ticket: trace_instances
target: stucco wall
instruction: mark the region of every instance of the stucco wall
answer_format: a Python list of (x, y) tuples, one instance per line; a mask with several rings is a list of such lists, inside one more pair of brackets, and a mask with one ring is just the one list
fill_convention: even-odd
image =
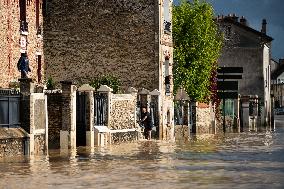
[(263, 66), (262, 56), (263, 58), (263, 53), (261, 48), (239, 48), (235, 47), (237, 48), (228, 49), (224, 50), (219, 59), (219, 66), (234, 67), (243, 67), (243, 71), (242, 78), (239, 82), (239, 93), (242, 95), (257, 95), (261, 98), (263, 99), (264, 97), (264, 87)]
[(159, 49), (158, 40), (154, 36), (158, 30), (157, 18), (158, 14), (158, 1), (152, 0), (122, 0), (100, 1), (76, 0), (69, 4), (69, 0), (55, 0), (49, 2), (47, 6), (48, 14), (45, 21), (44, 32), (44, 46), (46, 69), (46, 76), (52, 76), (57, 81), (69, 79), (78, 81), (80, 83), (87, 83), (95, 77), (110, 73), (121, 80), (124, 90), (131, 86), (138, 88), (144, 87), (150, 90), (157, 88), (159, 83), (158, 60), (157, 54)]

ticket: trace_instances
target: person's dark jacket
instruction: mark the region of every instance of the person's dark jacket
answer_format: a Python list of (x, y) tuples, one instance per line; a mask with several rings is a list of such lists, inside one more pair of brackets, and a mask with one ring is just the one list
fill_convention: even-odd
[(145, 117), (146, 116), (148, 117), (142, 122), (145, 128), (148, 129), (152, 129), (153, 125), (151, 116), (149, 112), (144, 112), (146, 113), (142, 113), (142, 121)]
[(29, 61), (27, 57), (23, 56), (22, 55), (18, 62), (18, 69), (19, 71), (23, 71), (27, 72), (31, 71), (29, 67)]

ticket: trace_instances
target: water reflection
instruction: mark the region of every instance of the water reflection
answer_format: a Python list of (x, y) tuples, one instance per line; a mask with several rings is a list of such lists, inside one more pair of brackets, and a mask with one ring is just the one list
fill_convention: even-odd
[(196, 137), (189, 141), (178, 141), (174, 142), (160, 141), (143, 141), (100, 148), (80, 148), (70, 151), (64, 151), (50, 150), (48, 156), (42, 156), (29, 158), (21, 157), (5, 159), (0, 160), (0, 188), (60, 188), (164, 188), (259, 188), (284, 188), (284, 127), (278, 127), (275, 132), (265, 131), (261, 132), (231, 133), (216, 135), (205, 135), (201, 137)]

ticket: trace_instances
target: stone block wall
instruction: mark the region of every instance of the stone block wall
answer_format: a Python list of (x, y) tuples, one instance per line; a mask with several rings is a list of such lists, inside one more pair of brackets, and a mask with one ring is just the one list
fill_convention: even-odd
[(197, 103), (196, 110), (196, 134), (208, 134), (213, 133), (212, 129), (213, 129), (212, 121), (213, 121), (212, 119), (214, 115), (212, 115), (213, 113), (212, 108), (210, 105), (202, 103)]
[(60, 146), (60, 132), (62, 125), (62, 105), (61, 107), (62, 99), (62, 94), (60, 93), (48, 93), (47, 96), (48, 116), (48, 138), (49, 148), (59, 148)]
[(128, 132), (122, 132), (112, 133), (111, 136), (111, 143), (113, 144), (117, 143), (128, 142), (138, 140), (139, 136), (138, 137), (139, 133), (136, 131), (130, 131)]
[(23, 155), (29, 150), (24, 148), (26, 147), (28, 148), (29, 147), (24, 144), (29, 140), (28, 134), (22, 129), (20, 128), (0, 128), (0, 158), (3, 157), (16, 156)]
[(11, 156), (15, 156), (24, 155), (24, 139), (22, 138), (11, 138), (7, 139), (0, 139), (0, 158), (6, 156), (4, 157)]
[(35, 146), (34, 153), (38, 155), (42, 155), (46, 154), (47, 150), (46, 145), (46, 138), (45, 136), (47, 135), (43, 134), (38, 134), (40, 135), (35, 135), (34, 138), (34, 142)]
[(110, 124), (110, 129), (116, 130), (121, 129), (128, 129), (135, 128), (136, 126), (135, 118), (136, 114), (136, 96), (133, 96), (129, 94), (119, 95), (112, 94), (110, 114), (109, 122)]
[(188, 140), (190, 137), (189, 133), (190, 135), (189, 127), (186, 125), (176, 125), (175, 128), (175, 139), (178, 140)]
[(47, 8), (48, 15), (45, 20), (44, 31), (44, 47), (46, 70), (46, 77), (52, 76), (56, 81), (69, 80), (74, 80), (80, 83), (89, 83), (93, 78), (111, 73), (113, 75), (121, 80), (123, 90), (126, 90), (130, 85), (138, 89), (143, 87), (151, 90), (159, 88), (159, 51), (159, 42), (158, 38), (159, 28), (159, 11), (158, 0), (117, 0), (103, 1), (73, 0), (71, 4), (69, 0), (55, 0), (53, 1), (48, 1)]
[[(1, 74), (0, 83), (0, 87), (8, 87), (10, 82), (16, 82), (20, 76), (20, 73), (17, 69), (17, 62), (21, 55), (20, 50), (20, 15), (19, 0), (1, 0), (0, 3), (0, 50), (1, 54), (0, 59)], [(29, 28), (29, 33), (27, 37), (28, 42), (27, 47), (27, 52), (30, 62), (30, 67), (32, 71), (28, 76), (36, 80), (37, 80), (38, 71), (37, 56), (40, 53), (42, 57), (42, 63), (44, 60), (42, 49), (43, 44), (42, 42), (42, 38), (37, 36), (36, 21), (36, 0), (26, 0), (27, 8), (27, 20)], [(39, 0), (39, 21), (41, 26), (43, 23), (42, 10), (43, 0)], [(40, 70), (43, 75), (43, 63)]]

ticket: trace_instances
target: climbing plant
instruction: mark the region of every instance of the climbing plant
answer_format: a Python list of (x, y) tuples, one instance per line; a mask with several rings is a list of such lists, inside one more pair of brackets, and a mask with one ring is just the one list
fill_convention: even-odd
[(183, 87), (186, 91), (191, 99), (202, 102), (207, 101), (212, 97), (212, 92), (214, 92), (216, 80), (212, 76), (216, 76), (217, 62), (222, 47), (223, 37), (214, 21), (214, 12), (212, 7), (208, 2), (196, 0), (191, 1), (183, 0), (177, 5), (173, 7), (173, 29), (174, 51), (174, 92), (180, 87)]
[(55, 83), (52, 77), (48, 77), (46, 84), (46, 86), (48, 90), (52, 90), (55, 89)]

